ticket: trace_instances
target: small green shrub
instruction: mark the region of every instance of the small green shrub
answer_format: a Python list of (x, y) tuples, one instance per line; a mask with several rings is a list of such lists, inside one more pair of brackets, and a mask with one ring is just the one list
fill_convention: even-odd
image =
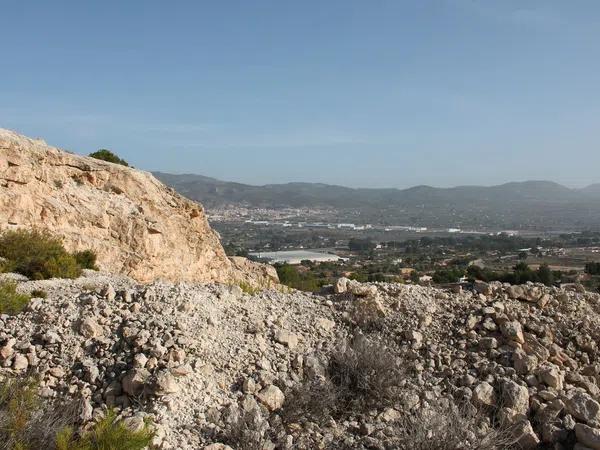
[(261, 292), (261, 290), (259, 287), (255, 287), (253, 286), (249, 283), (244, 281), (239, 281), (238, 285), (244, 293), (245, 293), (249, 295), (255, 295)]
[(38, 401), (35, 391), (35, 384), (30, 380), (23, 381), (9, 380), (0, 386), (0, 436), (3, 442), (9, 444), (8, 448), (28, 448), (23, 435), (26, 433), (28, 425), (34, 413), (38, 406)]
[(38, 384), (34, 378), (9, 379), (0, 380), (0, 448), (15, 450), (36, 450), (42, 448), (61, 450), (141, 450), (149, 446), (154, 436), (150, 423), (146, 423), (142, 429), (135, 431), (131, 430), (119, 419), (114, 411), (109, 410), (103, 418), (88, 431), (80, 435), (73, 430), (77, 424), (78, 409), (68, 404), (50, 403), (41, 399), (37, 393)]
[(134, 431), (127, 427), (122, 421), (118, 419), (116, 414), (113, 410), (109, 410), (101, 421), (95, 424), (91, 430), (83, 434), (81, 437), (77, 438), (72, 428), (65, 428), (57, 434), (55, 443), (57, 450), (141, 450), (149, 446), (154, 436), (151, 426), (147, 421), (142, 429)]
[(81, 275), (81, 268), (94, 268), (96, 256), (92, 251), (88, 250), (72, 254), (67, 252), (60, 239), (45, 231), (35, 230), (9, 230), (0, 235), (0, 257), (4, 261), (0, 268), (4, 272), (10, 271), (22, 274), (31, 279), (66, 278), (75, 278)]
[(10, 378), (0, 380), (0, 448), (15, 450), (36, 450), (42, 448), (53, 448), (56, 433), (75, 421), (77, 417), (77, 408), (75, 404), (60, 404), (49, 401), (43, 403), (37, 393), (38, 385), (36, 379), (30, 377), (26, 378)]
[(96, 263), (97, 256), (93, 251), (89, 250), (83, 250), (85, 251), (74, 252), (74, 256), (77, 263), (82, 269), (86, 269), (97, 270)]
[(31, 297), (36, 298), (40, 298), (44, 299), (47, 298), (47, 292), (43, 290), (39, 289), (34, 289), (31, 293)]
[(34, 277), (34, 279), (61, 278), (78, 278), (81, 274), (81, 269), (73, 255), (66, 253), (53, 258), (52, 258), (45, 262), (44, 267), (44, 271), (40, 277)]
[(15, 315), (22, 311), (27, 305), (31, 298), (30, 296), (16, 292), (16, 283), (12, 282), (0, 282), (0, 314), (4, 314)]
[(129, 167), (128, 163), (109, 150), (105, 149), (101, 149), (97, 151), (89, 154), (90, 157), (101, 160)]
[(284, 264), (275, 264), (274, 267), (276, 268), (280, 283), (294, 289), (310, 292), (318, 292), (323, 283), (310, 271), (304, 272), (299, 271), (298, 268), (292, 265), (286, 263)]

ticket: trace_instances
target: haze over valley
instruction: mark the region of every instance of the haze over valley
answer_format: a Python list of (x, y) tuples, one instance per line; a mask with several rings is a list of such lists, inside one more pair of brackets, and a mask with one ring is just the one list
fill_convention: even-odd
[(580, 189), (572, 189), (550, 181), (536, 181), (514, 182), (496, 186), (461, 186), (453, 188), (437, 188), (429, 186), (418, 186), (407, 189), (357, 189), (316, 183), (293, 183), (256, 186), (223, 181), (200, 175), (185, 174), (181, 175), (154, 172), (155, 176), (187, 197), (202, 203), (210, 210), (221, 212), (241, 207), (274, 210), (289, 208), (305, 210), (305, 221), (352, 222), (363, 224), (392, 225), (422, 227), (468, 228), (482, 230), (536, 230), (540, 231), (579, 230), (595, 227), (600, 223), (600, 183)]

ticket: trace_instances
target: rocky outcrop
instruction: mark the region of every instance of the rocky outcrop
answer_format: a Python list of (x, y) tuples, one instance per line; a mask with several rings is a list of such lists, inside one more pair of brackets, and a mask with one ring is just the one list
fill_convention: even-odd
[(49, 146), (44, 141), (31, 139), (0, 128), (0, 230), (11, 228), (44, 228), (62, 237), (69, 251), (92, 249), (97, 253), (99, 268), (115, 273), (127, 275), (144, 283), (159, 278), (174, 281), (207, 282), (228, 282), (241, 281), (260, 286), (277, 282), (277, 275), (270, 268), (237, 259), (233, 262), (227, 258), (216, 234), (209, 226), (202, 206), (181, 196), (158, 181), (149, 173), (94, 159), (77, 155)]

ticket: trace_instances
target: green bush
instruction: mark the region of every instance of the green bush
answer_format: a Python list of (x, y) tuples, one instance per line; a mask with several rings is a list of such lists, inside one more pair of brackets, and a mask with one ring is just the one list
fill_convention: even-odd
[(12, 282), (0, 282), (0, 314), (4, 314), (15, 315), (22, 311), (28, 303), (31, 298), (25, 294), (16, 293), (16, 283)]
[(242, 291), (246, 294), (251, 295), (255, 295), (261, 292), (261, 290), (259, 287), (255, 287), (253, 286), (249, 283), (244, 281), (239, 281), (238, 285)]
[(97, 151), (89, 154), (90, 157), (101, 160), (129, 167), (128, 163), (109, 150), (105, 149), (101, 149)]
[(38, 385), (37, 380), (31, 377), (23, 378), (16, 378), (10, 377), (6, 379), (0, 379), (0, 442), (0, 448), (15, 450), (34, 450), (42, 448), (54, 448), (55, 437), (58, 431), (73, 423), (77, 420), (78, 410), (75, 403), (67, 404), (60, 404), (50, 401), (42, 402), (38, 394)]
[(274, 266), (277, 271), (280, 283), (289, 287), (300, 290), (314, 292), (319, 290), (321, 286), (318, 280), (312, 272), (300, 272), (295, 266), (285, 263), (283, 264), (275, 264)]
[(0, 448), (16, 450), (34, 450), (42, 448), (61, 450), (141, 450), (149, 446), (154, 436), (150, 423), (146, 423), (140, 430), (134, 431), (130, 429), (119, 419), (114, 411), (109, 410), (102, 420), (93, 425), (89, 431), (79, 435), (73, 430), (77, 423), (77, 409), (72, 405), (44, 402), (38, 395), (38, 383), (33, 378), (9, 379), (0, 382)]
[(77, 438), (72, 428), (67, 427), (59, 431), (56, 437), (56, 446), (57, 450), (141, 450), (149, 446), (153, 438), (154, 434), (149, 423), (147, 421), (142, 429), (134, 431), (127, 427), (122, 421), (118, 419), (116, 414), (113, 410), (109, 410), (106, 414), (103, 419), (96, 423), (92, 429), (81, 436)]
[(41, 298), (43, 299), (47, 298), (47, 292), (43, 290), (39, 289), (34, 289), (31, 293), (31, 297), (37, 298)]
[(77, 263), (81, 268), (86, 269), (97, 270), (96, 263), (96, 259), (97, 259), (96, 255), (93, 251), (89, 250), (83, 250), (85, 251), (75, 252), (74, 256)]
[(71, 254), (66, 251), (60, 239), (44, 231), (34, 230), (10, 230), (0, 235), (0, 257), (4, 260), (0, 271), (9, 272), (16, 272), (36, 280), (52, 278), (75, 278), (79, 276), (82, 268), (95, 268), (95, 254), (89, 250)]

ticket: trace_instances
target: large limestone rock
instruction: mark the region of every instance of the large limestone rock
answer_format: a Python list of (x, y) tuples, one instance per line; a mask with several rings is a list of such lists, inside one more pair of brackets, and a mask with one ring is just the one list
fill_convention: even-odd
[(159, 278), (174, 281), (205, 282), (228, 282), (243, 281), (256, 286), (266, 286), (277, 282), (276, 272), (270, 268), (237, 258), (233, 261), (226, 257), (217, 235), (209, 226), (202, 206), (183, 197), (161, 183), (149, 173), (94, 159), (77, 155), (49, 146), (44, 141), (31, 139), (0, 128), (0, 231), (9, 228), (44, 228), (62, 237), (69, 251), (92, 249), (98, 254), (98, 266), (105, 271), (127, 275), (144, 283)]

